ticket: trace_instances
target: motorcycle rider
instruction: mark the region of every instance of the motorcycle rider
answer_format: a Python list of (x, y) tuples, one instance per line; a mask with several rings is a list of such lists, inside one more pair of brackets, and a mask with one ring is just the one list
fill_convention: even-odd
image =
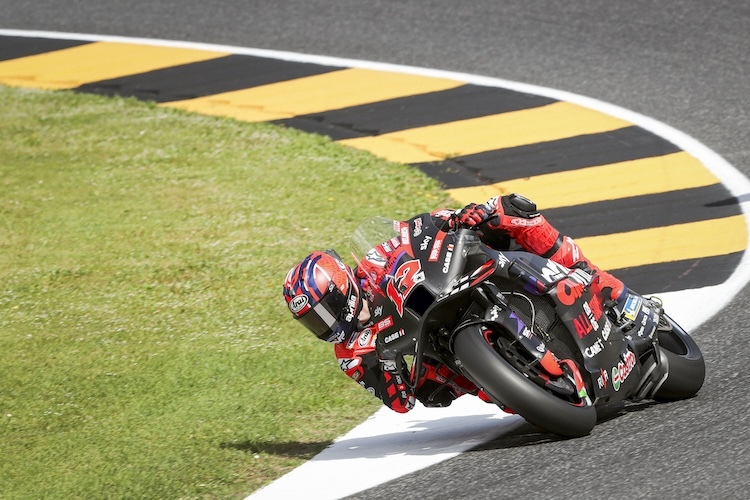
[[(353, 270), (332, 250), (312, 252), (289, 271), (284, 282), (283, 293), (292, 316), (322, 340), (334, 343), (335, 354), (342, 370), (390, 408), (401, 413), (412, 410), (416, 399), (426, 406), (448, 406), (456, 398), (468, 392), (490, 403), (490, 397), (463, 376), (432, 360), (424, 362), (414, 391), (406, 382), (408, 370), (402, 354), (389, 348), (379, 339), (370, 310), (373, 294), (393, 270), (400, 242), (396, 239), (380, 244)], [(460, 210), (441, 209), (432, 213), (433, 219), (451, 229), (462, 227), (474, 229), (485, 244), (499, 250), (511, 248), (512, 244), (568, 267), (579, 267), (594, 273), (594, 285), (600, 287), (615, 302), (622, 300), (627, 292), (623, 283), (612, 275), (599, 269), (586, 258), (573, 240), (557, 231), (544, 217), (533, 202), (517, 194), (490, 198), (485, 204), (470, 203)], [(556, 366), (549, 372), (556, 376), (563, 372), (555, 373)]]

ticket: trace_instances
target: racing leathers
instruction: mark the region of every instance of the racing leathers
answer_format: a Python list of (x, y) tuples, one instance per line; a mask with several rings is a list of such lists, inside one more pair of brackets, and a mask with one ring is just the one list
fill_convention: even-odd
[[(491, 403), (489, 396), (467, 379), (443, 364), (430, 360), (424, 361), (415, 390), (407, 382), (408, 372), (402, 353), (390, 351), (379, 338), (378, 333), (393, 326), (393, 319), (380, 317), (377, 305), (371, 310), (377, 289), (393, 271), (400, 253), (398, 238), (377, 246), (358, 266), (356, 272), (363, 290), (368, 314), (361, 321), (361, 326), (346, 342), (335, 344), (335, 353), (342, 370), (392, 410), (403, 413), (413, 409), (416, 399), (426, 406), (449, 406), (454, 399), (468, 393)], [(575, 242), (555, 229), (536, 208), (536, 204), (521, 196), (513, 194), (508, 196), (494, 197), (483, 204), (470, 204), (460, 210), (441, 209), (432, 213), (434, 223), (452, 228), (459, 226), (473, 228), (484, 243), (498, 250), (507, 250), (519, 247), (568, 267), (578, 267), (595, 272), (594, 285), (608, 292), (614, 302), (627, 295), (623, 283), (610, 274), (602, 271), (586, 259)]]

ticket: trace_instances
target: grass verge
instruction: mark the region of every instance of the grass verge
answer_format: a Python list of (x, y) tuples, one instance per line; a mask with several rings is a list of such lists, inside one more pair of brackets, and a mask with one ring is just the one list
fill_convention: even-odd
[(195, 498), (240, 498), (307, 460), (379, 407), (379, 403), (340, 372), (329, 346), (316, 340), (291, 321), (279, 292), (287, 269), (312, 249), (334, 247), (346, 256), (349, 234), (360, 220), (375, 214), (402, 218), (449, 202), (436, 183), (412, 169), (334, 144), (325, 138), (270, 126), (189, 114), (133, 100), (0, 87), (0, 439), (3, 451), (0, 472), (3, 496), (15, 498), (91, 498), (96, 497)]

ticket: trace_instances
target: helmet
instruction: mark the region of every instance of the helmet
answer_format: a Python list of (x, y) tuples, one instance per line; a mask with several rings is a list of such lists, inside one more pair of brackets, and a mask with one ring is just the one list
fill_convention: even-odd
[(361, 291), (352, 271), (333, 250), (313, 252), (290, 270), (286, 277), (283, 289), (283, 293), (288, 306), (294, 317), (321, 340), (337, 343), (345, 341), (354, 331), (362, 306)]

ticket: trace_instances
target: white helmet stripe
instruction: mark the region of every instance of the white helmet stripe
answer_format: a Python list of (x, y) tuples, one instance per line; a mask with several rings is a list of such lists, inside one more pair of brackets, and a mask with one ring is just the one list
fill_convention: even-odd
[(324, 323), (332, 330), (338, 322), (337, 318), (333, 316), (333, 315), (323, 303), (317, 303), (313, 308), (313, 310)]

